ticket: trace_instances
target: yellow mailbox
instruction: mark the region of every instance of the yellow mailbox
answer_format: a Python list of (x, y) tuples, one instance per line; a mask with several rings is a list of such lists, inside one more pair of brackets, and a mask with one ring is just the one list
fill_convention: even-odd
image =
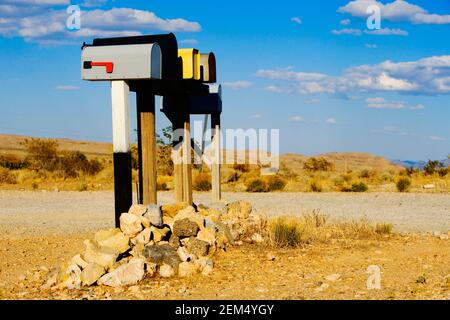
[(216, 83), (217, 79), (216, 74), (216, 61), (214, 53), (209, 53), (205, 54), (201, 54), (200, 56), (201, 80), (206, 83)]
[(197, 49), (190, 48), (188, 49), (178, 49), (178, 55), (182, 58), (183, 66), (183, 79), (188, 79), (199, 80), (201, 79), (200, 70), (200, 55)]

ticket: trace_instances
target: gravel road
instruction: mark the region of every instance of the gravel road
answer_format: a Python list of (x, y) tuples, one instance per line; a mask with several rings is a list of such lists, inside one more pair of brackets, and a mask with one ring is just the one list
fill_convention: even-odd
[[(437, 231), (446, 232), (450, 230), (450, 194), (415, 194), (381, 193), (348, 194), (338, 193), (280, 193), (258, 194), (236, 193), (224, 193), (223, 197), (226, 201), (245, 200), (250, 201), (257, 212), (270, 216), (283, 215), (300, 215), (315, 209), (335, 220), (343, 219), (348, 220), (366, 218), (374, 222), (392, 222), (396, 231), (417, 232), (430, 232)], [(113, 193), (109, 191), (103, 192), (39, 192), (17, 191), (0, 191), (0, 231), (3, 236), (19, 236), (27, 234), (54, 234), (88, 232), (104, 228), (113, 227)], [(206, 205), (210, 203), (210, 194), (194, 194), (194, 200), (197, 204), (202, 203)], [(161, 204), (170, 203), (174, 196), (167, 192), (158, 194)]]

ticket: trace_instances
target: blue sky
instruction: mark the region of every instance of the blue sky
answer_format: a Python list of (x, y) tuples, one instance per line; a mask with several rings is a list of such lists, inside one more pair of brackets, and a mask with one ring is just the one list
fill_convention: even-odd
[[(450, 152), (450, 0), (417, 1), (378, 1), (373, 0), (341, 1), (226, 1), (140, 0), (132, 1), (72, 0), (0, 0), (0, 133), (111, 141), (111, 114), (109, 84), (80, 81), (80, 47), (83, 41), (91, 42), (94, 37), (175, 32), (181, 47), (195, 47), (205, 52), (214, 51), (218, 61), (218, 77), (224, 88), (224, 104), (223, 123), (226, 128), (280, 128), (281, 152), (312, 154), (334, 151), (364, 151), (394, 159), (425, 160), (429, 158), (442, 159)], [(82, 9), (80, 31), (66, 31), (67, 7), (71, 4), (80, 4)], [(381, 11), (381, 30), (368, 30), (366, 7), (377, 3)], [(162, 113), (157, 114), (158, 129), (169, 125)]]

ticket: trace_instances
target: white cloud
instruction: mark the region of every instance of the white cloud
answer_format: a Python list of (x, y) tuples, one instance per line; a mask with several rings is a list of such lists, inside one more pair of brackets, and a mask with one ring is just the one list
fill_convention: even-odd
[(300, 116), (293, 116), (289, 118), (288, 121), (293, 122), (303, 122), (304, 120), (305, 119)]
[(298, 24), (302, 24), (302, 19), (299, 17), (294, 17), (290, 19), (292, 20), (291, 21)]
[(175, 19), (164, 19), (159, 17), (153, 12), (127, 8), (114, 8), (110, 10), (83, 10), (81, 16), (81, 29), (77, 31), (68, 31), (66, 28), (66, 21), (68, 16), (65, 10), (45, 10), (37, 14), (29, 14), (25, 11), (24, 16), (11, 18), (7, 21), (0, 24), (0, 36), (14, 37), (15, 36), (22, 37), (28, 41), (33, 41), (41, 43), (69, 43), (73, 40), (81, 38), (123, 36), (128, 36), (159, 31), (172, 32), (197, 32), (201, 30), (200, 24), (179, 18)]
[(55, 88), (55, 89), (59, 91), (73, 91), (81, 89), (77, 86), (69, 85), (60, 85)]
[(368, 108), (373, 109), (403, 109), (416, 110), (420, 110), (425, 108), (426, 107), (421, 104), (411, 105), (403, 101), (397, 102), (388, 101), (385, 99), (380, 97), (376, 97), (374, 98), (370, 98), (366, 99), (367, 105)]
[(279, 83), (270, 85), (267, 90), (272, 92), (285, 93), (313, 94), (324, 93), (343, 95), (356, 92), (391, 92), (433, 95), (450, 93), (450, 55), (446, 56), (436, 56), (424, 58), (416, 61), (400, 62), (385, 61), (375, 65), (362, 65), (346, 69), (341, 76), (333, 76), (316, 72), (308, 73), (282, 69), (257, 71), (256, 75), (261, 78), (279, 81)]
[(335, 118), (331, 117), (332, 118), (328, 118), (325, 122), (327, 124), (336, 124), (337, 122)]
[(247, 81), (239, 80), (240, 81), (230, 82), (224, 82), (223, 85), (225, 87), (235, 90), (247, 89), (247, 88), (251, 87), (252, 83)]
[(400, 29), (395, 29), (385, 28), (381, 28), (383, 29), (369, 30), (365, 30), (364, 33), (371, 35), (388, 35), (407, 36), (409, 33), (407, 31)]
[(331, 33), (335, 35), (353, 35), (358, 36), (362, 35), (362, 31), (359, 29), (353, 29), (343, 28), (345, 29), (336, 30), (332, 30)]
[(351, 24), (351, 20), (349, 19), (344, 19), (340, 21), (340, 24), (346, 26), (350, 25)]
[(354, 0), (356, 1), (351, 1), (338, 9), (338, 12), (343, 13), (347, 13), (355, 17), (366, 18), (370, 15), (366, 11), (369, 6), (376, 5), (380, 7), (382, 19), (394, 22), (408, 22), (416, 24), (450, 24), (450, 15), (443, 15), (428, 13), (428, 11), (417, 5), (412, 4), (402, 0), (398, 0), (385, 4), (375, 0)]
[(347, 35), (360, 36), (363, 34), (374, 35), (387, 36), (391, 35), (400, 36), (406, 36), (409, 34), (407, 31), (400, 29), (394, 29), (386, 28), (375, 30), (367, 30), (353, 29), (343, 28), (345, 29), (341, 29), (337, 30), (335, 29), (331, 31), (332, 34), (337, 35)]
[(378, 48), (378, 45), (374, 44), (365, 44), (365, 47), (372, 49), (374, 49)]
[(85, 0), (81, 5), (81, 6), (86, 7), (98, 7), (103, 5), (109, 0)]
[(434, 136), (429, 136), (429, 139), (433, 141), (447, 141), (447, 139), (443, 137), (437, 136), (432, 135)]

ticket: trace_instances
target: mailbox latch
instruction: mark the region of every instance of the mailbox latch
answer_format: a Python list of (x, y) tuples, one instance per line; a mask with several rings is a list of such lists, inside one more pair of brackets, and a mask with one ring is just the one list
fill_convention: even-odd
[(105, 67), (107, 73), (111, 73), (113, 72), (114, 64), (113, 62), (101, 62), (85, 61), (83, 64), (83, 68), (86, 69), (92, 69), (92, 67)]

